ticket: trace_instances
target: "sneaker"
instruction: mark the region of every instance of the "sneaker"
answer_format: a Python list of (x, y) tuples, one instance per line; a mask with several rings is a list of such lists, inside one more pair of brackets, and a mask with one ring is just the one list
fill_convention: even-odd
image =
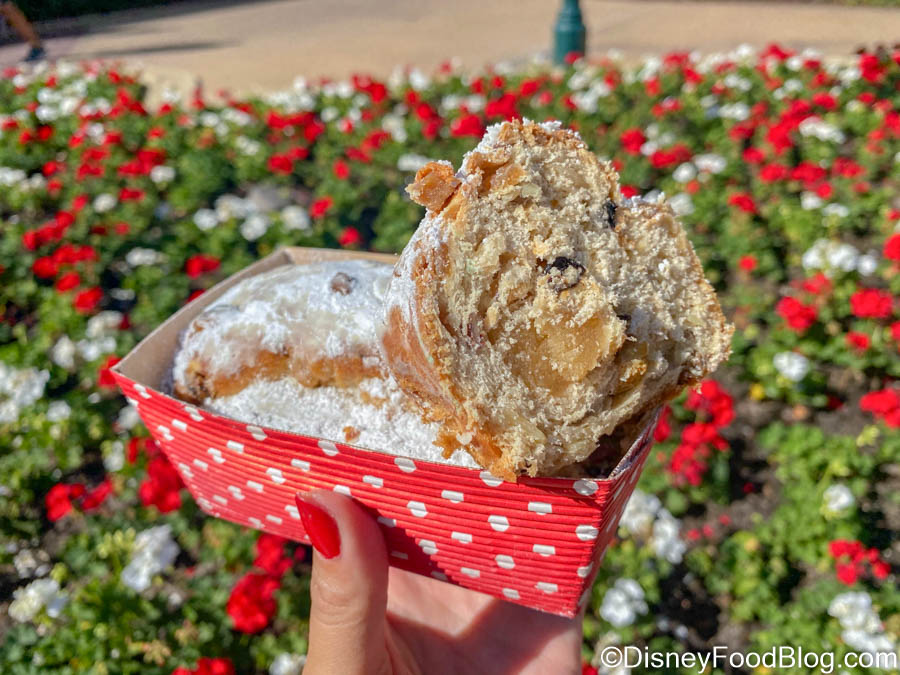
[(44, 60), (46, 56), (46, 49), (42, 46), (38, 46), (36, 47), (31, 47), (24, 59), (25, 62), (34, 62)]

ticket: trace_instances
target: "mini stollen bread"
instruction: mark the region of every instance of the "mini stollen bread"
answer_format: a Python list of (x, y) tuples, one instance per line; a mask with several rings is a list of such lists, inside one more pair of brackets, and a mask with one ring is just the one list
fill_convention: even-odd
[(386, 365), (401, 388), (422, 407), (426, 419), (442, 424), (439, 444), (449, 453), (462, 447), (493, 474), (510, 480), (521, 474), (550, 476), (587, 459), (609, 443), (618, 426), (628, 427), (714, 370), (729, 355), (731, 332), (685, 232), (667, 204), (622, 199), (615, 170), (594, 156), (576, 133), (553, 123), (515, 121), (493, 126), (455, 174), (448, 162), (432, 162), (421, 169), (407, 192), (428, 211), (395, 268), (385, 302), (385, 324), (381, 337)]
[(172, 369), (174, 392), (181, 399), (196, 403), (209, 399), (235, 395), (257, 380), (273, 381), (288, 376), (304, 387), (357, 385), (362, 379), (385, 376), (376, 335), (383, 301), (391, 275), (391, 265), (363, 260), (349, 260), (280, 267), (237, 284), (191, 322), (182, 336)]

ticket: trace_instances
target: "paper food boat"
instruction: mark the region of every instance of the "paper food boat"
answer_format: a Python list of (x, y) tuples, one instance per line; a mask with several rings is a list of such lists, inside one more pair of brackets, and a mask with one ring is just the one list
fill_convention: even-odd
[(321, 487), (350, 495), (376, 513), (384, 534), (392, 565), (536, 609), (572, 617), (590, 595), (590, 586), (652, 445), (651, 422), (607, 479), (521, 478), (515, 483), (505, 482), (484, 471), (400, 457), (343, 443), (248, 424), (192, 406), (161, 392), (181, 332), (190, 321), (238, 281), (281, 265), (358, 257), (393, 263), (394, 256), (321, 249), (283, 248), (225, 280), (181, 309), (136, 346), (112, 371), (117, 382), (180, 475), (200, 507), (208, 514), (308, 544), (294, 501), (295, 493)]

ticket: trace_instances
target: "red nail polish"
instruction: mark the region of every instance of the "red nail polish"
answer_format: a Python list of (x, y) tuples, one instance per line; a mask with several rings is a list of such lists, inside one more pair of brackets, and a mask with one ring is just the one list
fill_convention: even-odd
[(295, 500), (303, 525), (309, 537), (311, 543), (318, 553), (328, 560), (340, 554), (340, 536), (336, 522), (330, 514), (312, 501), (308, 501), (303, 494), (296, 494)]

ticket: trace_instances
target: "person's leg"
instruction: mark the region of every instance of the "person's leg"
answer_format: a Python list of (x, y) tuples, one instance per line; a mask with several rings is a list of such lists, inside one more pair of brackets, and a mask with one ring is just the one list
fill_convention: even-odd
[(17, 33), (35, 50), (42, 48), (42, 41), (29, 21), (17, 6), (10, 1), (0, 0), (0, 12), (15, 32)]

